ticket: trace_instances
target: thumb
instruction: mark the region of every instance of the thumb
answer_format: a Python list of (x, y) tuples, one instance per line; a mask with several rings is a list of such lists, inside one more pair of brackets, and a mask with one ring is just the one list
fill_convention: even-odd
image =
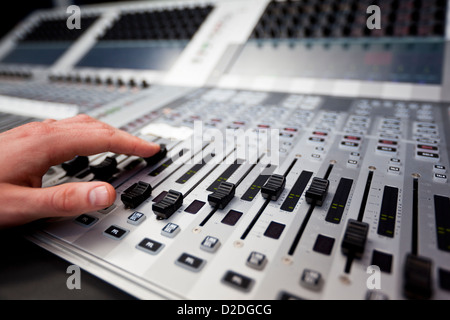
[(110, 184), (102, 182), (77, 182), (75, 183), (69, 183), (47, 188), (31, 188), (7, 184), (0, 186), (0, 203), (4, 203), (7, 205), (0, 207), (0, 226), (8, 226), (22, 224), (45, 217), (72, 216), (92, 211), (96, 211), (112, 205), (116, 197), (116, 193), (114, 188)]

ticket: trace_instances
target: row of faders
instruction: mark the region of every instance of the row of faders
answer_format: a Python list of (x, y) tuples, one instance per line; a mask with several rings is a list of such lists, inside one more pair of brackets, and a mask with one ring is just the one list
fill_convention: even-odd
[[(167, 298), (268, 299), (362, 299), (449, 298), (449, 253), (447, 207), (449, 200), (446, 171), (449, 164), (445, 130), (447, 123), (439, 104), (432, 103), (343, 98), (236, 90), (200, 89), (137, 121), (123, 126), (130, 132), (163, 145), (160, 153), (148, 159), (109, 154), (99, 155), (79, 161), (78, 174), (69, 176), (66, 164), (53, 170), (60, 175), (49, 177), (48, 182), (99, 180), (109, 181), (115, 186), (118, 196), (114, 206), (72, 218), (50, 220), (41, 233), (59, 241), (85, 260), (106, 262), (105, 269), (121, 275), (131, 283), (123, 288), (133, 294), (132, 284), (137, 279), (148, 291)], [(259, 147), (263, 140), (258, 134), (275, 131), (279, 142)], [(218, 148), (214, 141), (223, 132), (224, 148)], [(368, 270), (378, 272), (378, 281), (370, 282)], [(242, 152), (240, 143), (244, 143), (246, 152)]]

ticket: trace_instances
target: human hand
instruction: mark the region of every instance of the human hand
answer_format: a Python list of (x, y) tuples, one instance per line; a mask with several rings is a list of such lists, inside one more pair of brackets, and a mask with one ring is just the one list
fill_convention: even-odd
[(72, 159), (77, 155), (83, 156), (96, 154), (109, 151), (114, 153), (148, 157), (159, 151), (159, 145), (148, 142), (85, 115), (79, 115), (74, 117), (58, 121), (50, 119), (42, 122), (29, 123), (0, 134), (0, 228), (19, 225), (45, 217), (70, 216), (92, 211), (100, 210), (113, 204), (116, 196), (115, 189), (110, 184), (103, 182), (83, 182), (69, 183), (41, 189), (42, 177), (50, 167)]

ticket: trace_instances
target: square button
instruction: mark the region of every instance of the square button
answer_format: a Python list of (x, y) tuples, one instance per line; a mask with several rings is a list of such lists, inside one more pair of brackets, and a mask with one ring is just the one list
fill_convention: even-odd
[(232, 271), (227, 271), (227, 272), (222, 279), (222, 282), (236, 289), (247, 292), (250, 291), (252, 286), (253, 286), (254, 280), (252, 279)]
[(253, 250), (247, 260), (246, 265), (254, 269), (258, 270), (262, 270), (265, 266), (267, 262), (267, 259), (265, 255), (261, 253), (254, 251)]
[(379, 267), (381, 271), (388, 273), (391, 273), (392, 263), (393, 257), (391, 254), (382, 252), (377, 250), (373, 250), (372, 260), (371, 264)]
[(387, 169), (388, 173), (395, 175), (399, 175), (400, 173), (400, 167), (394, 166), (389, 166), (388, 171)]
[(205, 251), (213, 253), (214, 252), (220, 247), (220, 243), (219, 239), (211, 236), (207, 236), (202, 242), (200, 248), (201, 246), (201, 249), (205, 250)]
[(436, 182), (442, 183), (446, 183), (447, 181), (447, 176), (445, 174), (435, 173), (433, 179)]
[(127, 233), (128, 235), (129, 230), (124, 229), (114, 225), (113, 225), (104, 231), (104, 233), (105, 235), (115, 240), (119, 240), (126, 236)]
[(175, 262), (177, 265), (191, 271), (196, 272), (200, 271), (203, 267), (205, 265), (206, 261), (200, 258), (191, 255), (186, 253), (183, 253)]
[(136, 247), (136, 248), (148, 253), (155, 255), (156, 254), (160, 252), (164, 246), (164, 244), (158, 242), (147, 238), (144, 238)]
[(165, 225), (161, 232), (161, 234), (167, 237), (172, 238), (176, 236), (180, 231), (180, 227), (176, 224), (173, 223), (169, 223)]
[(320, 253), (327, 255), (330, 255), (335, 241), (335, 239), (319, 234), (314, 245), (313, 250)]
[(145, 220), (146, 216), (143, 213), (136, 211), (130, 215), (127, 220), (127, 222), (131, 224), (136, 225), (140, 224), (141, 222)]
[(85, 227), (88, 227), (94, 224), (94, 223), (99, 219), (85, 214), (81, 214), (83, 215), (78, 216), (74, 221), (79, 224)]
[(304, 287), (313, 290), (319, 290), (321, 285), (321, 274), (318, 272), (313, 270), (307, 269), (305, 269), (302, 274), (300, 284)]

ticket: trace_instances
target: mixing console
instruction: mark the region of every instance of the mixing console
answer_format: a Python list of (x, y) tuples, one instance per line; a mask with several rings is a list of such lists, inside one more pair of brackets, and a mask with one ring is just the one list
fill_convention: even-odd
[[(83, 112), (161, 146), (160, 152), (148, 158), (109, 153), (78, 157), (50, 169), (43, 178), (43, 187), (78, 181), (109, 181), (118, 194), (113, 206), (74, 217), (43, 219), (31, 225), (27, 238), (136, 297), (172, 299), (450, 299), (450, 190), (448, 181), (450, 128), (450, 109), (445, 91), (447, 82), (446, 1), (250, 1), (231, 1), (138, 3), (87, 7), (92, 24), (82, 35), (65, 39), (74, 42), (62, 59), (51, 67), (21, 65), (4, 54), (0, 64), (0, 131), (48, 117), (63, 118)], [(30, 39), (41, 40), (50, 22), (45, 22), (14, 46), (6, 41), (0, 52), (15, 52)], [(367, 7), (372, 4), (380, 5), (382, 30), (366, 30)]]

